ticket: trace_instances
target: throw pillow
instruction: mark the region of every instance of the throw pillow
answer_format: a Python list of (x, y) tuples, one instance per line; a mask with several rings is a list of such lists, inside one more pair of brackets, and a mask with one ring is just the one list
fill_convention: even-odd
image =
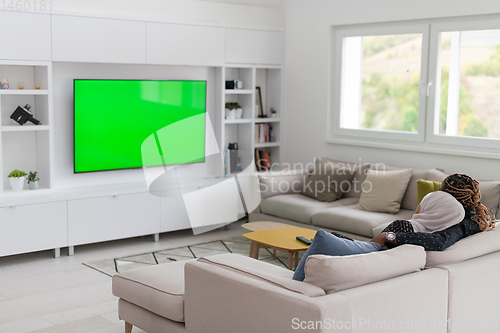
[(303, 189), (302, 194), (324, 202), (331, 202), (341, 198), (343, 194), (349, 191), (351, 186), (351, 182), (354, 176), (355, 171), (348, 168), (344, 164), (334, 163), (330, 160), (326, 159), (317, 159), (315, 165), (314, 173), (309, 176), (305, 182)]
[(439, 190), (440, 187), (442, 183), (440, 182), (433, 181), (429, 180), (418, 179), (417, 182), (417, 192), (418, 202), (419, 204), (426, 195), (432, 192)]
[(340, 257), (335, 257), (320, 255), (309, 256), (305, 266), (305, 278), (304, 282), (323, 288), (327, 294), (329, 294), (348, 289), (376, 282), (419, 271), (424, 268), (426, 261), (426, 254), (423, 247), (414, 245), (402, 245), (390, 250), (363, 254)]
[(412, 175), (412, 169), (400, 169), (402, 170), (384, 171), (368, 170), (366, 179), (363, 185), (363, 191), (360, 197), (359, 203), (355, 207), (355, 208), (368, 211), (377, 212), (397, 213), (399, 210), (401, 205), (401, 201), (406, 191), (410, 179)]
[(373, 252), (381, 250), (381, 245), (377, 243), (369, 242), (352, 241), (350, 240), (339, 238), (321, 229), (318, 229), (312, 243), (303, 256), (293, 275), (293, 280), (303, 281), (305, 277), (305, 273), (304, 270), (307, 258), (311, 255), (322, 254), (320, 255), (341, 256)]

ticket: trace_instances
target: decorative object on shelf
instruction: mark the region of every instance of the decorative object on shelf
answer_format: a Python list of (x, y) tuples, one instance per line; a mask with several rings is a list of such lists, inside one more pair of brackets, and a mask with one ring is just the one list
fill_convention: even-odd
[(25, 180), (25, 176), (27, 176), (27, 174), (23, 171), (21, 171), (17, 169), (14, 169), (8, 176), (10, 184), (12, 189), (18, 191), (23, 189)]
[(237, 89), (243, 89), (243, 82), (239, 80), (227, 80), (225, 84), (226, 89), (230, 90)]
[(28, 103), (24, 107), (20, 106), (17, 107), (15, 111), (11, 114), (10, 118), (14, 120), (21, 125), (25, 124), (28, 121), (32, 122), (33, 124), (37, 125), (41, 124), (39, 123), (41, 122), (34, 118), (30, 111), (31, 107)]
[(38, 176), (37, 175), (37, 171), (30, 171), (27, 178), (28, 184), (30, 189), (38, 189), (38, 180), (40, 180)]
[(7, 78), (5, 77), (4, 76), (1, 80), (0, 85), (0, 89), (9, 89), (9, 83)]
[(229, 102), (225, 104), (225, 112), (226, 114), (225, 119), (231, 120), (232, 119), (241, 119), (242, 117), (242, 113), (243, 111), (240, 105), (236, 102)]
[(264, 111), (262, 100), (261, 87), (256, 87), (256, 104), (259, 108), (259, 114), (258, 118), (268, 118)]
[(271, 113), (271, 118), (277, 118), (277, 113), (275, 109), (273, 108), (272, 107), (270, 111)]
[(36, 91), (37, 90), (40, 90), (40, 86), (35, 86)]
[(24, 88), (24, 86), (23, 85), (19, 85), (19, 88), (17, 89), (23, 90)]
[(238, 145), (235, 141), (234, 143), (229, 143), (228, 145), (228, 149), (226, 150), (225, 169), (226, 175), (238, 171)]

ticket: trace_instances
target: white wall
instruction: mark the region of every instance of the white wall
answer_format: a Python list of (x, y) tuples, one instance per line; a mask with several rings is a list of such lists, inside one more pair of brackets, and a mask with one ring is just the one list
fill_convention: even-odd
[(283, 29), (285, 20), (285, 14), (283, 9), (279, 8), (279, 2), (273, 3), (274, 8), (257, 6), (263, 1), (258, 2), (256, 6), (251, 6), (207, 1), (185, 0), (91, 0), (52, 0), (52, 12), (59, 13), (74, 13), (91, 16), (96, 15), (124, 18), (139, 18), (157, 20), (167, 20), (177, 22), (194, 22), (233, 26)]
[(325, 143), (328, 94), (328, 76), (330, 39), (330, 27), (336, 25), (356, 24), (484, 14), (500, 13), (500, 0), (455, 0), (451, 1), (439, 0), (402, 1), (398, 0), (288, 0), (286, 5), (285, 80), (285, 161), (305, 163), (312, 161), (314, 157), (327, 156), (342, 160), (355, 162), (359, 161), (368, 162), (373, 161), (402, 166), (426, 168), (434, 167), (443, 168), (447, 173), (464, 172), (480, 179), (500, 179), (499, 169), (500, 161), (494, 160), (425, 153), (420, 153), (332, 144)]
[[(161, 66), (141, 65), (94, 64), (53, 63), (53, 84), (54, 98), (53, 102), (54, 142), (54, 188), (63, 188), (145, 181), (143, 170), (139, 169), (97, 172), (78, 174), (73, 173), (74, 142), (73, 137), (73, 79), (130, 79), (173, 80), (207, 80), (207, 111), (213, 124), (214, 122), (214, 111), (215, 95), (214, 88), (215, 72), (214, 68), (208, 67)], [(211, 175), (215, 173), (215, 163), (211, 159), (212, 163), (202, 163), (194, 164), (184, 167), (183, 170), (194, 175)], [(129, 129), (133, 132), (133, 123)]]

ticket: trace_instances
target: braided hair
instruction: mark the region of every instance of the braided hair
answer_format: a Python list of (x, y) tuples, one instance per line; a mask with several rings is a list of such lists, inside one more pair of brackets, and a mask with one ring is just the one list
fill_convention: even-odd
[(484, 231), (493, 229), (495, 226), (495, 217), (492, 211), (485, 206), (480, 202), (481, 196), (478, 181), (465, 174), (453, 174), (444, 179), (442, 190), (454, 196), (465, 208), (474, 207), (476, 214), (470, 218), (479, 225), (480, 230)]

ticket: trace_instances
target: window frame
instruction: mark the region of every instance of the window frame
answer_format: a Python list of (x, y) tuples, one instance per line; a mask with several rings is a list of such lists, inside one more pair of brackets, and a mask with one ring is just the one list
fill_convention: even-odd
[(431, 23), (431, 36), (429, 54), (429, 84), (432, 84), (433, 88), (429, 90), (430, 93), (427, 99), (427, 106), (428, 120), (426, 126), (426, 141), (432, 144), (436, 144), (465, 147), (475, 147), (484, 150), (485, 148), (496, 149), (500, 148), (500, 139), (496, 138), (487, 138), (463, 136), (451, 136), (438, 133), (439, 129), (439, 108), (440, 100), (436, 97), (440, 96), (440, 87), (441, 83), (440, 75), (441, 71), (440, 64), (441, 38), (440, 34), (443, 32), (460, 31), (489, 30), (491, 29), (500, 30), (500, 23), (498, 19), (471, 20), (466, 21), (437, 23)]
[[(327, 133), (329, 139), (337, 137), (365, 139), (374, 139), (391, 140), (410, 142), (425, 142), (425, 133), (427, 97), (425, 93), (425, 88), (427, 84), (428, 62), (428, 57), (423, 55), (428, 54), (430, 27), (429, 23), (415, 23), (405, 24), (399, 23), (397, 24), (386, 24), (366, 25), (354, 27), (332, 27), (332, 31), (331, 54), (333, 59), (330, 63), (330, 81), (333, 89), (329, 89), (330, 95), (329, 118), (327, 122), (328, 126)], [(422, 34), (422, 45), (420, 83), (419, 84), (419, 114), (418, 119), (417, 132), (394, 131), (370, 129), (350, 129), (341, 127), (342, 108), (342, 90), (345, 44), (344, 38), (349, 37), (390, 35), (401, 34), (413, 34), (418, 33)]]

